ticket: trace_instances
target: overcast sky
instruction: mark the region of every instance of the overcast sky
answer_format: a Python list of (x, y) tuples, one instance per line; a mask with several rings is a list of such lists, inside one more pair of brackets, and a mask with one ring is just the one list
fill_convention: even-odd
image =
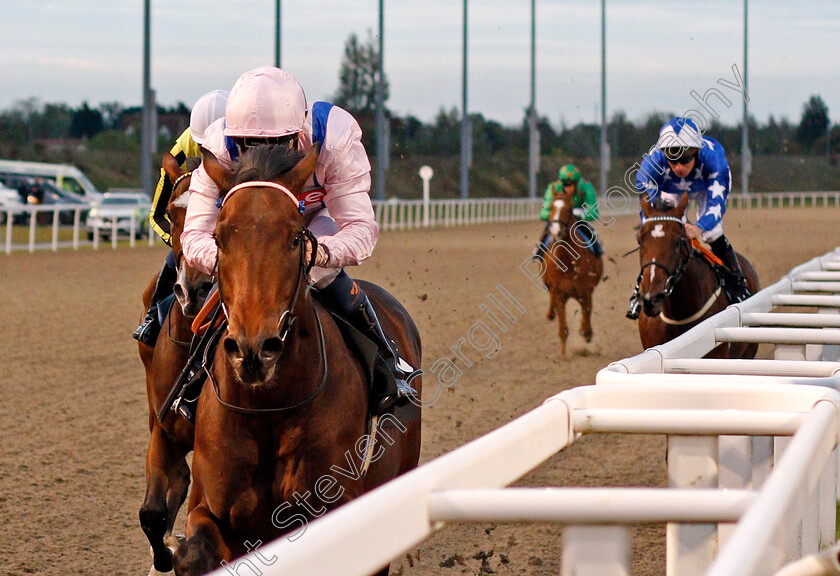
[[(142, 104), (143, 0), (0, 0), (4, 26), (0, 35), (0, 108), (6, 109), (26, 98), (77, 105), (116, 101), (126, 106)], [(669, 0), (607, 0), (607, 112), (622, 110), (634, 121), (654, 110), (681, 113), (699, 106), (689, 93), (718, 88), (731, 104), (713, 98), (709, 100), (724, 123), (737, 124), (742, 114), (740, 94), (717, 83), (721, 79), (734, 83), (733, 64), (743, 73), (743, 3), (735, 0), (676, 2)], [(274, 61), (274, 0), (188, 0), (168, 1), (152, 0), (152, 84), (161, 105), (191, 104), (207, 90), (230, 87), (242, 72)], [(840, 121), (840, 3), (836, 0), (754, 0), (750, 3), (749, 78), (750, 112), (763, 122), (772, 114), (798, 123), (804, 102), (814, 93), (823, 96), (834, 122)], [(431, 121), (441, 108), (460, 108), (462, 84), (462, 2), (451, 0), (385, 0), (385, 68), (392, 89), (388, 107), (399, 115), (411, 114)], [(600, 1), (537, 0), (537, 110), (554, 124), (596, 121), (600, 97)], [(520, 122), (530, 99), (530, 3), (526, 0), (471, 0), (469, 4), (469, 110), (509, 125)], [(352, 32), (366, 40), (369, 31), (378, 31), (378, 3), (374, 0), (286, 0), (282, 2), (282, 65), (299, 79), (310, 100), (330, 99), (336, 90), (344, 43)]]

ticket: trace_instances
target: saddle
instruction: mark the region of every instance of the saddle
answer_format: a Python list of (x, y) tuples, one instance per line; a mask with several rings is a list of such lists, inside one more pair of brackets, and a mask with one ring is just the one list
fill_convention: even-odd
[(697, 239), (692, 239), (691, 244), (696, 256), (707, 262), (716, 274), (719, 285), (730, 303), (734, 303), (738, 300), (733, 296), (732, 287), (737, 285), (738, 279), (738, 275), (728, 267), (710, 250)]
[(324, 307), (334, 319), (348, 348), (360, 363), (364, 371), (368, 387), (369, 395), (368, 414), (375, 414), (381, 400), (391, 391), (397, 389), (393, 374), (390, 369), (380, 355), (378, 347), (374, 342), (328, 306), (320, 298), (317, 290), (313, 290), (312, 294)]

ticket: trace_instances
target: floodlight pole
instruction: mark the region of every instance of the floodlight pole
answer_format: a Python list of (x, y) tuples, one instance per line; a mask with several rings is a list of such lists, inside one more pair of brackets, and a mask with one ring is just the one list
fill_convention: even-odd
[(377, 166), (376, 177), (375, 195), (378, 200), (384, 200), (386, 195), (385, 189), (386, 185), (386, 174), (388, 167), (388, 146), (386, 132), (384, 102), (384, 0), (379, 0), (379, 54), (376, 75), (375, 97), (376, 115), (375, 119), (376, 125), (376, 162)]
[(466, 200), (469, 196), (469, 168), (471, 164), (471, 134), (467, 104), (467, 11), (467, 0), (463, 0), (463, 58), (462, 81), (462, 109), (461, 132), (461, 147), (460, 145), (461, 159), (460, 181), (461, 187), (461, 198)]
[(275, 9), (276, 20), (275, 33), (275, 52), (274, 65), (278, 68), (282, 68), (281, 63), (281, 26), (282, 4), (282, 0), (276, 0)]
[(153, 124), (153, 105), (150, 81), (150, 0), (144, 0), (143, 62), (143, 90), (141, 122), (141, 187), (143, 192), (151, 197), (152, 193), (152, 160), (151, 156), (153, 145), (152, 140), (154, 136), (152, 132)]
[(748, 193), (749, 177), (751, 170), (751, 155), (749, 147), (748, 100), (748, 71), (747, 67), (748, 61), (748, 0), (744, 0), (744, 70), (743, 74), (744, 90), (743, 115), (742, 128), (742, 148), (741, 159), (742, 169), (741, 171), (742, 181), (741, 185), (742, 193)]
[(606, 99), (606, 18), (605, 14), (606, 4), (606, 0), (601, 0), (601, 116), (600, 139), (600, 187), (602, 196), (606, 195), (607, 185), (607, 171), (609, 160), (609, 149), (607, 140)]
[(529, 136), (529, 175), (528, 198), (535, 198), (537, 189), (537, 175), (539, 168), (539, 133), (537, 130), (537, 119), (535, 105), (535, 77), (536, 61), (535, 38), (535, 0), (531, 0), (531, 67), (530, 90), (530, 103), (528, 116)]

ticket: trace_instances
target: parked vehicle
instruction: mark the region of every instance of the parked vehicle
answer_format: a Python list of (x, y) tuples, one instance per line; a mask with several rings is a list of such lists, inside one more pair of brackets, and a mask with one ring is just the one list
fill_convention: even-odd
[[(72, 225), (74, 222), (76, 207), (84, 208), (80, 210), (80, 222), (84, 222), (89, 212), (88, 203), (74, 195), (59, 187), (51, 181), (45, 181), (41, 183), (42, 191), (42, 197), (39, 204), (44, 206), (57, 205), (63, 205), (71, 207), (66, 210), (59, 211), (59, 223), (65, 225)], [(38, 212), (38, 224), (52, 224), (53, 212)]]
[(15, 223), (22, 217), (26, 215), (25, 210), (26, 204), (21, 197), (17, 189), (7, 187), (0, 184), (0, 225), (5, 225), (10, 215)]
[(135, 233), (140, 237), (146, 236), (149, 232), (148, 218), (149, 204), (144, 196), (132, 193), (105, 193), (101, 201), (90, 210), (86, 223), (88, 230), (88, 237), (92, 240), (97, 229), (101, 237), (110, 237), (115, 228), (118, 235), (130, 235), (133, 217)]
[(92, 203), (102, 200), (102, 193), (98, 191), (92, 182), (77, 168), (70, 165), (8, 160), (0, 160), (0, 182), (10, 187), (17, 187), (9, 181), (41, 178), (52, 182), (78, 199)]

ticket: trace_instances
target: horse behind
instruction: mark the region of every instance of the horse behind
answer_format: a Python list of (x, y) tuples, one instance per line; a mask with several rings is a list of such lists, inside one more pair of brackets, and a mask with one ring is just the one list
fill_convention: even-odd
[(565, 355), (569, 330), (566, 317), (566, 303), (570, 298), (579, 301), (582, 312), (580, 333), (587, 342), (591, 341), (593, 334), (591, 322), (592, 304), (592, 294), (603, 274), (603, 260), (584, 247), (588, 243), (582, 241), (578, 227), (584, 224), (573, 213), (573, 193), (556, 192), (549, 214), (549, 236), (550, 240), (543, 280), (549, 291), (550, 301), (547, 317), (549, 321), (557, 316), (561, 343), (561, 353)]
[[(638, 234), (641, 269), (638, 280), (639, 291), (643, 305), (643, 313), (639, 318), (638, 328), (643, 346), (647, 348), (667, 342), (687, 331), (700, 322), (727, 307), (729, 303), (720, 285), (717, 274), (711, 264), (694, 250), (684, 228), (683, 219), (689, 199), (685, 193), (676, 208), (666, 204), (652, 205), (643, 194), (640, 200), (644, 219)], [(705, 357), (718, 358), (754, 358), (757, 352), (758, 344), (738, 343), (724, 343), (709, 352)], [(747, 260), (738, 253), (738, 258), (750, 290), (754, 293), (760, 289), (757, 273)]]
[[(146, 458), (146, 494), (139, 514), (141, 526), (151, 545), (154, 571), (163, 572), (172, 571), (172, 549), (176, 544), (171, 535), (177, 513), (185, 500), (190, 482), (190, 471), (185, 458), (193, 446), (193, 424), (175, 414), (158, 414), (178, 375), (188, 360), (192, 335), (190, 325), (201, 306), (211, 285), (207, 275), (191, 269), (180, 260), (175, 290), (177, 303), (171, 306), (154, 347), (139, 344), (146, 375), (150, 436)], [(167, 207), (171, 223), (171, 240), (174, 254), (181, 253), (180, 237), (185, 219), (191, 170), (198, 165), (198, 158), (187, 159), (186, 170), (181, 170), (176, 159), (166, 152), (163, 162), (164, 171), (173, 183), (173, 189)], [(157, 280), (155, 276), (143, 294), (144, 311), (148, 309)]]
[[(368, 387), (365, 371), (345, 343), (336, 320), (311, 295), (306, 281), (310, 266), (305, 246), (312, 241), (296, 199), (317, 166), (317, 145), (301, 161), (298, 152), (290, 158), (280, 147), (259, 146), (244, 153), (231, 189), (231, 175), (206, 151), (203, 161), (205, 169), (225, 194), (216, 229), (219, 290), (229, 324), (219, 332), (220, 343), (198, 404), (193, 463), (193, 482), (187, 521), (187, 538), (175, 553), (175, 572), (180, 575), (203, 574), (246, 553), (255, 542), (268, 542), (291, 531), (290, 540), (305, 536), (306, 523), (417, 466), (420, 446), (420, 409), (411, 403), (381, 417), (378, 440), (371, 442), (367, 431)], [(410, 364), (420, 366), (421, 351), (418, 331), (405, 309), (387, 292), (368, 283), (362, 283), (385, 329)], [(411, 382), (420, 391), (421, 382), (417, 378)]]

